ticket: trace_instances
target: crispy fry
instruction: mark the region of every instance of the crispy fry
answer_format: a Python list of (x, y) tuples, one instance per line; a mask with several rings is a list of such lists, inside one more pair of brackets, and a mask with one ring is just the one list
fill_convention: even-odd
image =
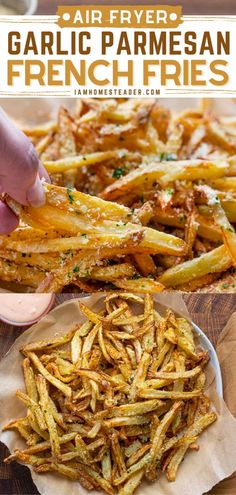
[(199, 257), (192, 260), (187, 261), (167, 270), (164, 274), (159, 277), (159, 282), (166, 286), (166, 287), (173, 286), (175, 287), (181, 284), (186, 283), (210, 273), (221, 272), (226, 270), (230, 267), (232, 263), (231, 258), (228, 254), (224, 246), (221, 246)]
[(147, 399), (167, 399), (182, 400), (186, 400), (190, 399), (194, 397), (199, 397), (201, 394), (201, 390), (196, 390), (188, 392), (173, 391), (163, 390), (157, 390), (146, 388), (140, 388), (138, 392), (139, 397), (141, 397)]
[(56, 457), (60, 454), (60, 445), (59, 438), (57, 432), (56, 424), (53, 417), (52, 410), (50, 402), (45, 379), (41, 374), (36, 377), (36, 382), (39, 394), (39, 402), (44, 415), (48, 430), (49, 434), (52, 452), (52, 455)]
[(33, 363), (38, 371), (51, 383), (60, 390), (61, 390), (64, 395), (69, 398), (71, 397), (72, 392), (70, 387), (66, 385), (49, 373), (46, 369), (42, 364), (36, 354), (32, 352), (29, 352), (28, 355), (30, 359)]
[(150, 460), (149, 464), (147, 468), (148, 471), (152, 471), (154, 467), (159, 454), (161, 448), (165, 438), (166, 433), (168, 429), (175, 417), (177, 413), (182, 406), (182, 402), (175, 402), (171, 408), (165, 415), (156, 430), (152, 443), (150, 451)]
[(187, 433), (190, 438), (189, 442), (179, 448), (174, 454), (167, 467), (167, 477), (169, 481), (175, 481), (177, 471), (180, 464), (184, 457), (187, 450), (188, 450), (189, 446), (192, 442), (191, 435), (194, 436), (198, 435), (206, 428), (213, 423), (216, 419), (216, 414), (213, 412), (203, 416), (202, 416), (194, 422), (194, 424), (188, 429)]

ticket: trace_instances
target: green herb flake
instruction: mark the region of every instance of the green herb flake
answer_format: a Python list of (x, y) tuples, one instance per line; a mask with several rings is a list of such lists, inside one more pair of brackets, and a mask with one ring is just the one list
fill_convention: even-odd
[(76, 265), (73, 269), (73, 273), (78, 273), (79, 271), (79, 267), (77, 266)]
[(125, 171), (125, 169), (120, 167), (119, 167), (115, 169), (114, 170), (112, 176), (114, 178), (118, 179), (124, 175)]
[(160, 161), (176, 161), (177, 159), (177, 157), (175, 153), (167, 153), (164, 152), (160, 153)]
[(166, 191), (167, 194), (171, 196), (174, 192), (174, 189), (172, 188), (167, 188)]
[(72, 193), (73, 189), (71, 188), (67, 188), (67, 193), (70, 205), (71, 204), (72, 204), (74, 200), (73, 194)]

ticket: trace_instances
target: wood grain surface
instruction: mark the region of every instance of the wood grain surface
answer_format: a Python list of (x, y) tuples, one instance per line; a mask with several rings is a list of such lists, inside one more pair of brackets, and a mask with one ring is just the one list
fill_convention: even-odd
[[(229, 318), (236, 308), (236, 294), (185, 294), (183, 297), (191, 318), (207, 335), (215, 347), (222, 329), (223, 329)], [(0, 495), (34, 495), (38, 493), (36, 488), (31, 479), (30, 474), (28, 469), (16, 463), (9, 465), (4, 465), (2, 461), (7, 454), (7, 450), (3, 444), (0, 444)], [(27, 328), (12, 327), (6, 324), (0, 323), (0, 359), (4, 356), (19, 334)], [(71, 294), (60, 294), (56, 296), (56, 304), (59, 304), (67, 299), (78, 296)]]
[(153, 5), (158, 3), (162, 5), (183, 5), (183, 14), (205, 15), (209, 14), (214, 15), (221, 15), (219, 14), (229, 15), (236, 14), (236, 1), (234, 0), (194, 0), (173, 0), (156, 2), (156, 0), (144, 0), (140, 1), (134, 0), (112, 0), (108, 1), (88, 0), (65, 0), (60, 2), (59, 0), (40, 0), (36, 14), (56, 14), (57, 6), (60, 5), (96, 5), (100, 4), (107, 5), (136, 5), (141, 4)]

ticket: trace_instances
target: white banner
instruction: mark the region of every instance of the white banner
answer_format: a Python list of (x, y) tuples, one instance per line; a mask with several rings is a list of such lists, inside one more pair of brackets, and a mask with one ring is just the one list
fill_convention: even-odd
[(58, 16), (17, 16), (13, 17), (0, 17), (1, 44), (0, 49), (0, 97), (24, 96), (93, 97), (148, 97), (152, 96), (165, 97), (221, 96), (228, 97), (236, 96), (235, 48), (236, 44), (236, 16), (183, 16), (183, 22), (178, 27), (169, 29), (118, 27), (61, 27), (57, 24)]

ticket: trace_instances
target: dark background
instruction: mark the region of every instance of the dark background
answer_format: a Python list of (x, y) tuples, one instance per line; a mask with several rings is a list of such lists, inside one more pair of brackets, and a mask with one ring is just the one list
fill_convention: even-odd
[(39, 0), (39, 5), (36, 14), (56, 14), (57, 5), (100, 5), (136, 5), (136, 6), (144, 4), (151, 5), (159, 4), (160, 5), (183, 5), (183, 14), (186, 15), (190, 14), (197, 15), (205, 15), (209, 14), (214, 15), (231, 15), (236, 14), (236, 0), (171, 0), (167, 1), (143, 0), (112, 0), (108, 1), (84, 0), (81, 1), (77, 0)]

